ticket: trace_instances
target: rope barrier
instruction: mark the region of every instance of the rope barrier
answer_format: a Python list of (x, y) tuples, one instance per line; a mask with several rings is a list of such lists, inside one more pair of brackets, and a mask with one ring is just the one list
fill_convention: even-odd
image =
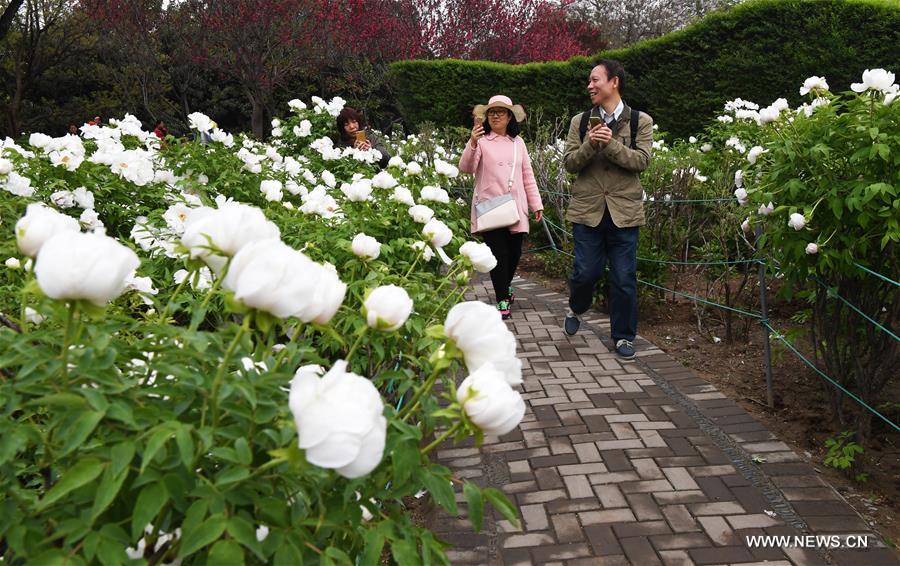
[(753, 313), (711, 301), (697, 296), (660, 286), (650, 282), (648, 282), (638, 278), (637, 281), (645, 285), (688, 298), (692, 300), (712, 306), (731, 311), (760, 320), (762, 320), (762, 317), (760, 313)]
[(818, 368), (797, 350), (796, 347), (785, 338), (765, 320), (760, 322), (769, 329), (775, 337), (785, 344), (788, 348), (811, 368), (833, 385), (839, 389), (862, 406), (880, 418), (896, 430), (900, 432), (900, 425), (893, 422), (848, 390)]
[(854, 261), (855, 266), (883, 280), (896, 286), (900, 286), (900, 282), (895, 281), (860, 264)]
[(840, 300), (854, 311), (878, 328), (886, 333), (899, 342), (900, 338), (890, 330), (885, 327), (862, 311), (843, 297), (822, 281), (816, 277), (811, 278), (828, 291), (828, 297), (834, 297)]

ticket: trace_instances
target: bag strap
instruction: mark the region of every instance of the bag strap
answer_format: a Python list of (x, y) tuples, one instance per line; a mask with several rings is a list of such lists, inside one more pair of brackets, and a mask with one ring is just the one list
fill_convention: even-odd
[(518, 146), (517, 139), (513, 138), (514, 149), (513, 156), (512, 166), (510, 174), (507, 184), (508, 193), (512, 191), (513, 182), (514, 178), (515, 170), (517, 162), (517, 152)]
[(631, 109), (630, 136), (630, 146), (632, 150), (636, 150), (636, 140), (638, 127), (639, 115), (639, 111), (635, 109)]

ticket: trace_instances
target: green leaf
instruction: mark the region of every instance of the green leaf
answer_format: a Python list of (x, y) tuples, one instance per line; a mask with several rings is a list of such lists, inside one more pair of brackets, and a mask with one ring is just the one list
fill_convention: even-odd
[(368, 531), (365, 536), (364, 553), (361, 560), (361, 566), (379, 566), (381, 562), (381, 557), (385, 541), (385, 535), (378, 529), (373, 528)]
[(114, 465), (107, 466), (97, 490), (91, 512), (91, 523), (93, 523), (100, 515), (115, 499), (128, 475), (128, 469), (120, 469), (117, 476)]
[(85, 458), (66, 471), (60, 480), (48, 491), (43, 500), (38, 503), (35, 508), (38, 512), (42, 511), (72, 491), (94, 480), (103, 470), (106, 464), (95, 458)]
[(248, 469), (243, 467), (235, 467), (226, 470), (217, 477), (216, 482), (216, 486), (221, 487), (233, 483), (238, 482), (248, 477), (250, 473)]
[(111, 450), (111, 466), (113, 475), (117, 475), (131, 463), (135, 453), (135, 446), (134, 442), (129, 440), (120, 443), (114, 446)]
[(322, 563), (327, 564), (331, 564), (345, 566), (352, 566), (355, 564), (346, 553), (335, 547), (327, 547), (324, 552)]
[(259, 517), (267, 524), (284, 528), (289, 526), (289, 509), (284, 501), (272, 498), (268, 498), (257, 501), (256, 508)]
[(302, 566), (303, 562), (302, 553), (286, 538), (282, 544), (277, 550), (274, 556), (273, 563), (274, 566)]
[(155, 431), (151, 436), (142, 455), (142, 461), (140, 473), (143, 474), (147, 466), (152, 462), (153, 458), (156, 454), (173, 435), (173, 430), (172, 423), (167, 422), (157, 426)]
[(260, 544), (256, 537), (256, 532), (254, 526), (248, 520), (241, 516), (234, 516), (230, 518), (226, 527), (229, 534), (242, 545), (250, 550), (262, 561), (266, 560)]
[(194, 553), (217, 540), (222, 535), (225, 530), (228, 522), (223, 514), (217, 514), (211, 516), (205, 521), (190, 531), (183, 533), (183, 540), (178, 554), (178, 558), (184, 558)]
[(481, 531), (483, 525), (484, 507), (484, 499), (480, 489), (474, 484), (470, 482), (464, 482), (463, 491), (468, 503), (468, 513), (475, 532)]
[(131, 532), (132, 540), (137, 540), (146, 526), (152, 522), (168, 499), (168, 495), (162, 483), (160, 482), (155, 482), (145, 486), (141, 491), (137, 498), (132, 514)]
[(392, 461), (394, 469), (394, 477), (393, 482), (398, 486), (404, 485), (414, 471), (418, 469), (421, 461), (421, 454), (416, 444), (412, 440), (398, 442), (392, 453)]
[(511, 523), (515, 526), (519, 524), (517, 511), (505, 494), (494, 488), (487, 488), (482, 491), (483, 495), (492, 506), (496, 509)]
[(194, 450), (195, 448), (192, 436), (191, 429), (189, 425), (182, 426), (176, 431), (175, 436), (176, 442), (182, 463), (187, 470), (191, 471), (194, 458)]
[(391, 546), (391, 551), (394, 558), (397, 563), (402, 565), (411, 564), (417, 564), (421, 562), (417, 551), (416, 544), (412, 541), (402, 539), (398, 540), (392, 541)]
[(458, 514), (458, 511), (453, 490), (450, 482), (447, 478), (436, 475), (430, 470), (422, 474), (422, 480), (429, 492), (438, 504), (447, 511), (454, 515)]
[(104, 412), (91, 411), (83, 413), (76, 419), (72, 425), (65, 430), (58, 430), (58, 433), (65, 434), (65, 441), (61, 449), (60, 456), (65, 456), (83, 444), (91, 434), (97, 425), (104, 416)]
[(239, 437), (235, 443), (235, 451), (241, 464), (249, 466), (252, 462), (252, 454), (248, 442), (245, 437)]
[(237, 566), (244, 566), (244, 556), (243, 551), (239, 545), (233, 541), (229, 540), (219, 540), (212, 548), (209, 554), (207, 561), (208, 566), (232, 565)]
[(70, 393), (58, 393), (45, 396), (34, 400), (28, 403), (28, 405), (49, 406), (54, 406), (76, 408), (85, 408), (88, 406), (87, 402), (82, 396)]

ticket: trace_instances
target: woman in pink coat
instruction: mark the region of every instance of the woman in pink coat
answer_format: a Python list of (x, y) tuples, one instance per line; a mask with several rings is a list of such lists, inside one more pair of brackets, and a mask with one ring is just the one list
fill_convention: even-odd
[[(460, 159), (459, 168), (462, 172), (473, 173), (476, 181), (471, 214), (472, 232), (480, 234), (497, 259), (497, 266), (490, 272), (498, 308), (504, 320), (510, 318), (510, 306), (514, 299), (513, 289), (510, 285), (520, 259), (524, 237), (529, 231), (529, 209), (534, 213), (537, 221), (541, 220), (543, 207), (532, 169), (526, 145), (519, 135), (519, 123), (525, 119), (525, 113), (521, 105), (513, 105), (509, 97), (495, 94), (486, 105), (477, 105), (474, 110), (475, 122), (470, 138)], [(505, 194), (512, 169), (512, 185), (510, 189), (519, 211), (519, 221), (511, 226), (487, 231), (478, 230), (474, 203)]]

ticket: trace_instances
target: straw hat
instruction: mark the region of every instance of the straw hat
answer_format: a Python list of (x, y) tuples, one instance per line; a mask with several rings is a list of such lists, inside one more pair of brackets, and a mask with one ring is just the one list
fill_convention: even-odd
[(482, 117), (486, 116), (487, 111), (492, 108), (503, 108), (509, 110), (513, 115), (517, 122), (523, 122), (526, 117), (526, 113), (521, 105), (513, 105), (511, 99), (504, 95), (496, 95), (491, 97), (487, 105), (480, 104), (475, 106), (473, 113), (477, 116)]

